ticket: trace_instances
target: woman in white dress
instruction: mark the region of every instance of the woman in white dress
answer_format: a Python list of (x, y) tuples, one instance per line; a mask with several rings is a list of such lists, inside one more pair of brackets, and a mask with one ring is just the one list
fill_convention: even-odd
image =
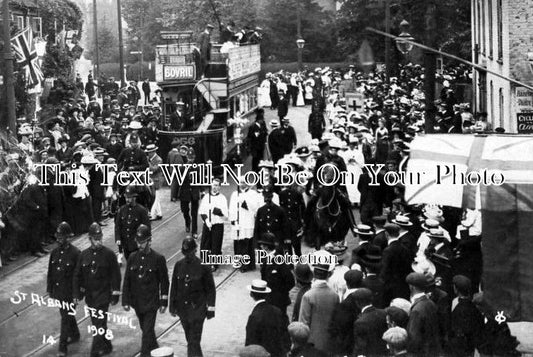
[(257, 103), (258, 107), (268, 108), (271, 107), (270, 90), (270, 81), (269, 79), (271, 74), (269, 72), (266, 77), (262, 82), (259, 88), (258, 89), (258, 99)]
[(364, 157), (362, 151), (358, 148), (359, 140), (355, 135), (350, 135), (348, 139), (349, 143), (349, 148), (343, 153), (343, 157), (345, 161), (347, 167), (348, 175), (349, 180), (346, 180), (346, 188), (348, 193), (348, 197), (350, 201), (353, 205), (359, 205), (361, 196), (360, 192), (357, 188), (360, 176), (363, 172), (363, 168), (365, 163)]
[(297, 82), (298, 86), (297, 105), (298, 106), (305, 106), (304, 95), (304, 89), (302, 83), (302, 81), (300, 77), (298, 77), (298, 81)]

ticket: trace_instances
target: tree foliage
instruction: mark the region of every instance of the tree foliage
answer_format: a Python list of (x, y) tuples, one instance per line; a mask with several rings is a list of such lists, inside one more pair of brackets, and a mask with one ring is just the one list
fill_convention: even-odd
[(42, 24), (44, 36), (48, 35), (49, 40), (55, 40), (55, 31), (61, 32), (64, 25), (66, 30), (76, 30), (81, 31), (83, 24), (83, 14), (79, 7), (73, 2), (69, 0), (35, 0), (39, 8), (39, 13), (42, 18)]
[[(432, 26), (436, 29), (430, 32), (426, 31), (428, 24), (428, 17), (426, 13), (428, 6), (433, 1), (423, 0), (391, 0), (391, 32), (396, 35), (400, 34), (399, 24), (404, 19), (410, 23), (409, 31), (417, 42), (428, 43), (428, 36), (434, 36), (435, 47), (451, 52), (464, 58), (470, 58), (470, 2), (462, 0), (444, 0), (434, 1), (435, 7), (435, 22)], [(384, 61), (384, 37), (365, 31), (366, 26), (373, 27), (385, 32), (385, 10), (382, 2), (367, 0), (345, 0), (338, 14), (337, 23), (339, 34), (339, 43), (342, 52), (354, 56), (364, 39), (368, 40), (378, 61)]]

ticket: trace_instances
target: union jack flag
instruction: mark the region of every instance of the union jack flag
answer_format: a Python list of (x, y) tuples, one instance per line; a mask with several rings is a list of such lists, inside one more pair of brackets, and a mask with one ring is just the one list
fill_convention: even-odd
[(19, 63), (24, 68), (27, 86), (31, 87), (38, 85), (44, 78), (40, 66), (37, 53), (33, 41), (33, 33), (30, 27), (27, 28), (16, 34), (11, 40), (12, 48), (15, 54), (18, 65)]

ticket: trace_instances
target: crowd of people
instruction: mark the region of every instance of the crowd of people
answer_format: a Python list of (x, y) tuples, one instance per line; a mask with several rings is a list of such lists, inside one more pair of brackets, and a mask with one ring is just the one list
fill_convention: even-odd
[[(180, 316), (188, 344), (188, 356), (202, 356), (200, 345), (203, 321), (214, 316), (215, 289), (212, 275), (221, 263), (200, 264), (197, 249), (221, 256), (225, 222), (229, 222), (235, 255), (249, 255), (251, 260), (236, 267), (244, 272), (260, 270), (260, 279), (254, 279), (248, 289), (255, 306), (247, 322), (245, 344), (240, 356), (408, 356), (472, 356), (476, 350), (484, 355), (514, 355), (517, 343), (505, 323), (498, 323), (482, 294), (481, 212), (433, 205), (412, 206), (405, 203), (402, 184), (390, 186), (382, 179), (387, 171), (403, 172), (409, 160), (409, 143), (425, 129), (425, 108), (421, 66), (408, 64), (388, 82), (383, 72), (358, 73), (351, 67), (343, 71), (318, 68), (297, 73), (268, 73), (259, 90), (255, 121), (248, 128), (245, 145), (252, 158), (252, 171), (264, 173), (268, 182), (255, 186), (242, 181), (228, 199), (220, 191), (221, 180), (215, 178), (210, 188), (192, 185), (197, 168), (192, 168), (181, 183), (171, 182), (170, 201), (179, 201), (187, 235), (182, 247), (185, 258), (175, 265), (171, 289), (163, 257), (150, 248), (151, 221), (161, 219), (160, 190), (163, 181), (159, 164), (199, 163), (194, 148), (175, 141), (169, 154), (158, 156), (158, 131), (162, 122), (159, 106), (139, 106), (135, 89), (107, 90), (103, 108), (85, 84), (88, 102), (83, 95), (60, 102), (54, 117), (43, 125), (21, 124), (18, 129), (19, 143), (8, 148), (5, 171), (0, 176), (0, 200), (3, 226), (1, 242), (2, 263), (7, 264), (25, 251), (41, 258), (47, 244), (56, 240), (60, 244), (51, 256), (51, 267), (58, 262), (55, 257), (70, 247), (67, 237), (88, 232), (92, 247), (81, 253), (74, 251), (68, 275), (49, 275), (49, 292), (59, 299), (77, 302), (85, 296), (87, 305), (105, 311), (119, 300), (121, 278), (116, 257), (110, 249), (103, 251), (101, 242), (105, 216), (114, 217), (115, 241), (128, 264), (122, 287), (124, 309), (135, 308), (143, 331), (142, 354), (147, 356), (157, 345), (154, 328), (158, 308)], [(439, 77), (443, 90), (435, 105), (435, 128), (437, 132), (464, 133), (490, 130), (483, 112), (475, 115), (457, 99), (456, 84), (468, 77), (468, 71), (460, 66), (446, 69)], [(117, 163), (117, 172), (152, 170), (154, 186), (135, 188), (118, 185), (103, 186), (103, 173), (95, 168), (98, 163)], [(44, 172), (28, 170), (36, 163), (56, 164), (69, 174), (89, 177), (89, 181), (70, 185), (39, 185)], [(256, 250), (273, 257), (287, 253), (300, 256), (305, 249), (332, 260), (333, 264), (296, 264), (255, 262)], [(300, 146), (290, 120), (290, 106), (311, 105), (307, 129), (313, 139), (309, 146)], [(317, 179), (317, 171), (327, 163), (340, 172), (349, 172), (354, 180), (328, 188)], [(277, 165), (286, 165), (293, 173), (306, 172), (307, 182), (286, 184), (275, 181)], [(74, 322), (62, 312), (62, 341), (59, 354), (65, 357), (68, 339), (79, 339)], [(113, 349), (106, 336), (95, 336), (91, 355), (104, 355)], [(170, 116), (170, 125), (178, 130), (183, 128), (182, 103), (176, 103), (177, 111)], [(361, 93), (366, 99), (361, 108), (346, 99), (349, 92)], [(270, 120), (268, 130), (264, 108), (276, 109), (279, 120)], [(348, 249), (349, 230), (357, 241), (354, 249)], [(93, 325), (107, 329), (105, 319), (94, 319)], [(371, 185), (373, 171), (377, 173), (378, 185)], [(144, 270), (139, 259), (151, 260)], [(66, 286), (59, 293), (52, 283)], [(90, 264), (91, 254), (100, 256)]]

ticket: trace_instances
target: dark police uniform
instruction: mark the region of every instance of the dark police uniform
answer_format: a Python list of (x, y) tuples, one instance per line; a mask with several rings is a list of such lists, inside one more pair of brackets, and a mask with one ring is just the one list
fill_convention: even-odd
[[(85, 295), (85, 301), (88, 307), (103, 311), (103, 318), (91, 316), (92, 325), (97, 329), (102, 328), (107, 331), (107, 311), (111, 302), (115, 303), (118, 302), (120, 292), (121, 272), (114, 251), (102, 245), (101, 247), (96, 249), (92, 247), (85, 250), (80, 254), (75, 271), (73, 283), (73, 297), (81, 300)], [(93, 339), (91, 350), (91, 356), (98, 356), (99, 353), (112, 351), (112, 345), (110, 340), (106, 339), (104, 335), (97, 334)]]
[(216, 294), (216, 290), (211, 270), (208, 265), (202, 265), (200, 259), (195, 256), (187, 256), (176, 263), (172, 277), (172, 282), (170, 296), (169, 310), (171, 314), (176, 314), (180, 317), (185, 333), (188, 345), (188, 357), (197, 357), (202, 355), (200, 343), (204, 321), (209, 311), (214, 313)]
[[(78, 259), (81, 253), (79, 249), (69, 243), (67, 247), (57, 247), (51, 252), (48, 269), (47, 280), (47, 291), (51, 298), (59, 300), (62, 304), (65, 303), (71, 304), (73, 300), (73, 277)], [(59, 345), (59, 351), (67, 353), (67, 341), (69, 337), (72, 340), (77, 340), (81, 337), (74, 314), (69, 316), (69, 312), (74, 313), (68, 308), (60, 308), (61, 321)]]
[(279, 248), (283, 247), (284, 241), (285, 239), (289, 239), (289, 224), (287, 220), (287, 216), (285, 210), (279, 206), (273, 203), (269, 203), (264, 205), (258, 209), (256, 216), (254, 231), (254, 241), (257, 242), (263, 233), (273, 233), (276, 237), (276, 243)]
[(128, 259), (131, 253), (139, 249), (135, 240), (137, 229), (141, 224), (151, 227), (149, 214), (147, 209), (141, 205), (136, 203), (133, 205), (126, 204), (120, 207), (115, 219), (115, 242), (120, 241), (126, 259)]
[[(305, 202), (302, 194), (294, 189), (292, 188), (282, 189), (279, 194), (278, 193), (280, 205), (285, 210), (289, 225), (289, 236), (295, 254), (299, 256), (301, 255), (301, 246), (300, 237), (298, 237), (298, 232), (303, 226), (303, 215), (305, 211)], [(292, 250), (290, 245), (285, 244), (285, 249), (290, 252)]]
[(121, 153), (117, 160), (119, 170), (132, 171), (143, 171), (147, 169), (149, 165), (146, 153), (142, 150), (138, 148), (125, 148)]
[(137, 315), (142, 332), (142, 339), (141, 356), (149, 356), (151, 350), (158, 348), (154, 327), (158, 308), (167, 306), (168, 300), (169, 280), (165, 257), (150, 249), (147, 254), (143, 251), (139, 251), (132, 253), (128, 260), (123, 285), (122, 305), (133, 307)]

